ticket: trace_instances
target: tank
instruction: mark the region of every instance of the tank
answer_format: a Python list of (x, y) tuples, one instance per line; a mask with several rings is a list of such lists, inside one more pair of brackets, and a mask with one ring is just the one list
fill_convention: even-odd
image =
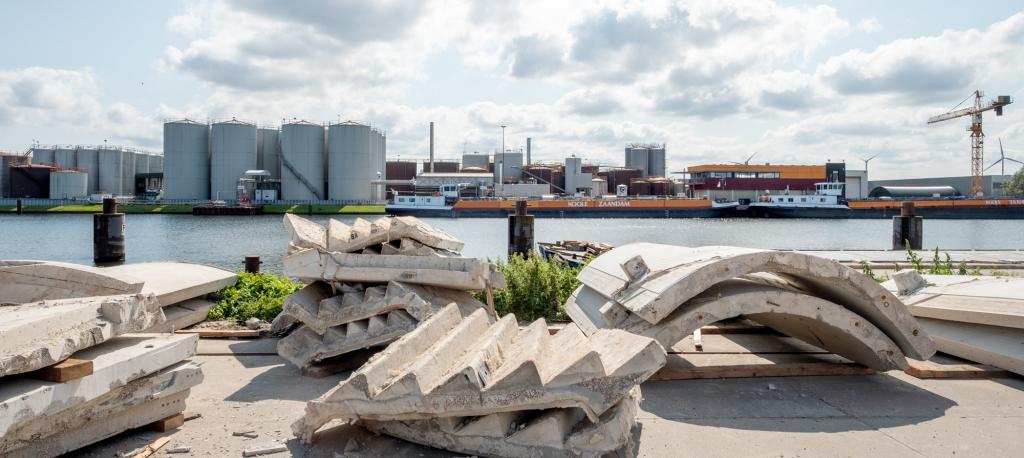
[(49, 199), (70, 199), (86, 197), (87, 195), (88, 177), (87, 173), (70, 170), (55, 170), (50, 174), (49, 191)]
[(608, 181), (600, 178), (592, 178), (592, 196), (602, 196), (608, 194)]
[(119, 149), (107, 148), (100, 148), (98, 151), (98, 177), (97, 192), (102, 193), (108, 193), (115, 196), (123, 195), (124, 187), (123, 175), (124, 159), (123, 157), (125, 152)]
[(17, 164), (23, 164), (27, 161), (21, 156), (0, 154), (0, 198), (5, 197), (10, 197), (10, 184), (11, 180), (10, 176), (11, 172), (10, 167)]
[(625, 167), (630, 168), (639, 169), (644, 177), (647, 176), (649, 156), (649, 150), (645, 147), (641, 147), (627, 146), (625, 149)]
[(377, 178), (378, 152), (376, 150), (379, 137), (369, 126), (349, 121), (331, 125), (328, 129), (328, 184), (329, 198), (333, 200), (369, 200), (371, 196), (370, 182)]
[(584, 173), (591, 173), (591, 174), (596, 176), (597, 175), (599, 171), (599, 167), (598, 165), (588, 164), (583, 164), (581, 167), (581, 172)]
[(164, 123), (163, 199), (195, 199), (204, 200), (210, 198), (209, 125), (185, 119), (185, 120)]
[(32, 155), (32, 164), (39, 165), (51, 165), (55, 162), (54, 159), (54, 149), (50, 148), (40, 147), (36, 147), (31, 149)]
[(666, 175), (666, 154), (665, 145), (660, 146), (651, 146), (648, 150), (647, 172), (648, 176), (663, 177)]
[(59, 148), (54, 150), (54, 162), (57, 167), (61, 169), (75, 169), (77, 164), (76, 155), (76, 150), (73, 148)]
[(135, 160), (137, 153), (130, 151), (124, 151), (122, 155), (122, 166), (121, 181), (122, 179), (121, 191), (123, 195), (135, 195)]
[(642, 173), (639, 169), (629, 168), (617, 168), (615, 169), (610, 169), (600, 172), (599, 175), (607, 180), (609, 189), (617, 189), (617, 186), (621, 184), (629, 185), (630, 181), (642, 178)]
[(487, 169), (480, 167), (463, 167), (460, 172), (461, 173), (488, 173)]
[(246, 171), (256, 169), (257, 161), (257, 130), (255, 124), (233, 120), (215, 123), (211, 125), (210, 170), (210, 198), (217, 200), (236, 200), (238, 180), (243, 177)]
[(49, 194), (49, 179), (53, 168), (49, 166), (37, 165), (21, 165), (10, 168), (10, 180), (9, 197), (16, 198), (48, 198)]
[[(283, 125), (280, 133), (282, 166), (281, 173), (281, 183), (282, 199), (289, 200), (312, 200), (324, 198), (324, 179), (325, 133), (322, 125), (304, 121), (298, 121)], [(303, 177), (309, 185), (304, 184), (298, 176)], [(290, 168), (285, 164), (291, 164)]]
[(146, 154), (136, 154), (134, 161), (134, 170), (136, 175), (149, 173), (150, 161), (153, 156)]
[(651, 195), (651, 185), (649, 182), (642, 180), (636, 180), (629, 184), (629, 194), (637, 196), (644, 196)]
[[(459, 173), (460, 169), (460, 163), (452, 161), (435, 161), (434, 166), (434, 173)], [(429, 162), (424, 164), (425, 170), (429, 168)]]
[(277, 179), (281, 179), (281, 165), (280, 156), (281, 152), (280, 137), (280, 133), (279, 129), (263, 128), (257, 129), (257, 169), (264, 170), (270, 172), (270, 178)]
[(149, 173), (163, 173), (164, 169), (164, 156), (160, 155), (152, 155), (149, 159)]
[(668, 180), (664, 178), (658, 178), (656, 179), (649, 180), (650, 186), (650, 191), (651, 195), (658, 196), (667, 196), (672, 195), (672, 183)]
[(495, 182), (504, 181), (510, 178), (519, 179), (522, 177), (523, 158), (523, 153), (514, 153), (506, 152), (504, 153), (495, 153), (493, 162), (494, 164), (494, 176)]
[(535, 179), (539, 182), (544, 183), (551, 183), (553, 178), (553, 169), (545, 166), (532, 165), (524, 168), (523, 178), (524, 180)]
[(98, 164), (98, 152), (96, 148), (81, 147), (76, 150), (76, 169), (87, 173), (88, 178), (87, 187), (87, 193), (92, 194), (96, 193), (98, 189), (98, 175), (99, 171)]
[(417, 163), (414, 161), (386, 161), (386, 171), (387, 179), (392, 180), (410, 180), (415, 178), (417, 173)]
[(463, 154), (461, 163), (463, 169), (467, 167), (476, 167), (488, 170), (489, 158), (486, 154)]

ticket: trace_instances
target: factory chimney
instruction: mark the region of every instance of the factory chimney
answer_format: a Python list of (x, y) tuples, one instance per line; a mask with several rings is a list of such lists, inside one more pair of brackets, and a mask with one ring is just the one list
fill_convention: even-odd
[(532, 164), (531, 157), (531, 149), (532, 139), (528, 136), (526, 143), (526, 164), (528, 165)]
[(429, 160), (430, 172), (434, 172), (434, 155), (435, 151), (434, 144), (434, 122), (430, 122), (430, 130), (429, 135), (430, 133), (429, 144)]

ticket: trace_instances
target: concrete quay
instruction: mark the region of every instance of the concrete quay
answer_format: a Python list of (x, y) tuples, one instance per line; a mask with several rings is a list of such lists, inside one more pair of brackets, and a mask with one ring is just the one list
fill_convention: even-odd
[[(634, 435), (634, 452), (641, 457), (701, 456), (1021, 456), (1019, 432), (1024, 430), (1024, 377), (969, 380), (919, 380), (896, 370), (875, 375), (668, 381), (650, 381), (641, 385), (643, 397)], [(303, 444), (293, 437), (288, 425), (302, 416), (306, 402), (321, 395), (349, 376), (348, 371), (319, 379), (300, 376), (300, 370), (275, 354), (276, 339), (237, 341), (200, 339), (198, 355), (190, 359), (202, 365), (206, 381), (193, 388), (185, 411), (202, 415), (167, 434), (138, 429), (80, 450), (69, 456), (104, 457), (141, 447), (164, 435), (170, 438), (169, 447), (190, 446), (190, 456), (241, 456), (244, 449), (277, 441), (288, 446), (288, 451), (270, 456), (331, 457), (345, 450), (345, 456), (400, 456), (451, 457), (453, 453), (427, 448), (346, 425), (322, 431), (314, 444)], [(231, 435), (246, 430), (255, 431), (257, 438)]]

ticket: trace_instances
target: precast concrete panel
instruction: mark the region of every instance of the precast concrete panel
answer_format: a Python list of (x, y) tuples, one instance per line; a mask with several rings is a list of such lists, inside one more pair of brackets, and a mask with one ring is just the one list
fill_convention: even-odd
[(68, 170), (58, 170), (50, 173), (49, 196), (50, 199), (69, 199), (87, 197), (88, 173)]
[(98, 174), (99, 170), (98, 161), (98, 150), (90, 148), (79, 148), (76, 152), (76, 168), (81, 171), (87, 173), (87, 190), (88, 194), (96, 193), (98, 189)]
[(54, 163), (61, 169), (72, 169), (76, 168), (76, 152), (74, 148), (59, 148), (54, 151)]
[[(312, 200), (324, 198), (324, 174), (325, 138), (324, 126), (306, 121), (300, 121), (282, 125), (280, 137), (281, 151), (281, 185), (282, 199), (289, 200)], [(296, 173), (302, 175), (307, 183), (315, 190), (316, 194), (296, 176)], [(294, 172), (285, 165), (285, 161), (292, 166)]]
[(378, 137), (369, 126), (351, 122), (330, 125), (328, 129), (328, 187), (330, 199), (345, 200), (369, 200), (371, 196), (370, 182), (377, 178), (378, 156), (375, 152)]
[(239, 121), (216, 122), (211, 127), (210, 195), (212, 199), (227, 200), (236, 200), (238, 180), (249, 170), (256, 169), (257, 158), (256, 133), (256, 125)]
[(664, 147), (653, 147), (648, 150), (648, 163), (647, 170), (649, 176), (660, 177), (666, 177), (666, 151)]
[(209, 125), (188, 120), (164, 123), (163, 185), (164, 189), (163, 199), (210, 199)]
[(510, 179), (515, 179), (517, 180), (522, 178), (522, 170), (524, 157), (522, 153), (514, 153), (507, 152), (503, 153), (494, 153), (494, 178), (496, 183), (500, 181), (506, 181)]
[(50, 148), (32, 148), (32, 164), (45, 165), (52, 165), (54, 162), (54, 149)]
[(98, 179), (97, 192), (102, 193), (108, 193), (115, 196), (123, 195), (123, 173), (124, 161), (123, 157), (126, 152), (116, 149), (102, 148), (98, 150)]
[(281, 165), (280, 156), (281, 152), (280, 139), (280, 131), (277, 129), (260, 128), (257, 132), (257, 168), (263, 170), (270, 172), (270, 177), (274, 179), (281, 179)]

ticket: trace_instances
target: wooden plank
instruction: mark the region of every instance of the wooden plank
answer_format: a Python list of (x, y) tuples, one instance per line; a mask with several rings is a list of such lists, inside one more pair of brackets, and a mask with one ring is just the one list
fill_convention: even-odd
[(698, 350), (694, 344), (693, 337), (689, 336), (671, 347), (668, 353), (675, 353), (688, 354), (692, 353), (705, 354), (715, 353), (724, 354), (740, 354), (799, 353), (828, 354), (829, 352), (791, 337), (766, 334), (704, 334), (702, 338), (702, 350)]
[(933, 361), (920, 361), (907, 358), (910, 367), (906, 371), (906, 373), (919, 379), (970, 379), (1007, 377), (1012, 375), (1011, 372), (987, 365), (972, 363), (945, 363)]
[(165, 432), (169, 430), (181, 427), (185, 421), (183, 413), (180, 413), (154, 422), (149, 425), (152, 430), (159, 432)]
[(242, 329), (244, 330), (225, 330), (203, 329), (181, 329), (174, 332), (178, 334), (198, 334), (200, 338), (256, 338), (260, 336), (260, 332), (257, 330)]
[(652, 376), (649, 380), (677, 380), (770, 377), (856, 375), (865, 375), (874, 374), (873, 370), (835, 355), (828, 354), (668, 354), (664, 367)]
[(153, 455), (161, 448), (168, 443), (170, 439), (167, 437), (161, 437), (156, 440), (152, 443), (148, 445), (144, 449), (134, 456), (134, 458), (147, 458)]
[(94, 369), (93, 360), (85, 360), (70, 358), (61, 362), (32, 372), (26, 375), (32, 378), (53, 382), (61, 383), (81, 378), (92, 374)]

